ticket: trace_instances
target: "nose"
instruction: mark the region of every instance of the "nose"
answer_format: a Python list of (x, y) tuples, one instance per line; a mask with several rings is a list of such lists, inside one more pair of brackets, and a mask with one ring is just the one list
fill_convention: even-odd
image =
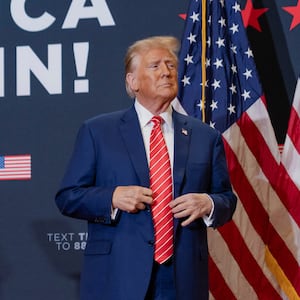
[(171, 75), (170, 74), (170, 70), (168, 64), (164, 63), (161, 65), (162, 75), (167, 76)]

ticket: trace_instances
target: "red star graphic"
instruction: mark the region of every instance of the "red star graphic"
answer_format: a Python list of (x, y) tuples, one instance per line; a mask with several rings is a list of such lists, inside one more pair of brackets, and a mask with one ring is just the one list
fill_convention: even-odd
[(253, 8), (252, 0), (247, 0), (245, 8), (241, 11), (243, 22), (245, 28), (249, 26), (253, 27), (255, 29), (260, 32), (262, 31), (262, 30), (258, 21), (258, 18), (265, 13), (268, 9), (269, 8), (263, 8), (257, 9)]
[(187, 14), (179, 14), (179, 17), (183, 19), (184, 20), (186, 20)]
[(293, 15), (293, 19), (291, 24), (290, 27), (290, 31), (294, 28), (299, 24), (300, 24), (300, 0), (298, 0), (298, 2), (296, 6), (294, 6), (282, 7), (282, 9), (286, 11), (290, 14)]

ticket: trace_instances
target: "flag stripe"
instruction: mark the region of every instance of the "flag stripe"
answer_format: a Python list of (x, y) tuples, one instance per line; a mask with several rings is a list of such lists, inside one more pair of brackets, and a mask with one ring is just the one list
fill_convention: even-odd
[(287, 150), (283, 152), (282, 161), (282, 165), (284, 169), (284, 170), (281, 171), (288, 174), (284, 175), (287, 177), (287, 181), (289, 177), (293, 183), (298, 188), (296, 189), (300, 189), (300, 178), (299, 174), (300, 166), (299, 154), (295, 148), (289, 136), (286, 136), (285, 145), (285, 146)]
[[(215, 276), (218, 278), (218, 273), (222, 274), (224, 280), (220, 282), (216, 282), (217, 286), (215, 289), (209, 288), (216, 299), (220, 299), (221, 294), (223, 298), (223, 293), (228, 294), (227, 289), (230, 289), (235, 298), (232, 299), (247, 299), (248, 296), (251, 299), (257, 299), (257, 295), (254, 288), (252, 287), (247, 279), (241, 271), (239, 263), (231, 253), (231, 251), (226, 242), (220, 233), (219, 230), (209, 231), (208, 233), (209, 240), (208, 238), (209, 248), (214, 250), (210, 256), (214, 264), (215, 268), (210, 269), (210, 286), (216, 281)], [(234, 283), (239, 282), (239, 287)]]
[[(291, 177), (285, 168), (283, 163), (282, 163), (279, 168), (278, 183), (276, 187), (276, 190), (289, 212), (290, 214), (298, 225), (299, 228), (300, 224), (300, 207), (296, 200), (300, 199), (300, 192), (295, 183), (292, 179), (292, 177), (297, 176), (299, 169), (294, 171), (293, 175)], [(299, 164), (299, 159), (298, 157), (298, 163), (296, 164)]]
[[(299, 137), (300, 129), (300, 85), (299, 78), (296, 87), (292, 106), (290, 116), (289, 124), (287, 133), (294, 146), (297, 151), (297, 152), (299, 156), (300, 150), (300, 141)], [(283, 159), (283, 162), (289, 158), (287, 156), (286, 159)], [(286, 150), (287, 152), (289, 148), (287, 145)]]
[[(300, 118), (294, 106), (292, 106), (291, 111), (290, 119), (290, 123), (292, 124), (288, 129), (288, 134), (295, 147), (296, 148), (298, 153), (300, 153), (300, 141), (299, 137), (300, 127)], [(299, 96), (300, 98), (300, 95)], [(296, 103), (295, 104), (296, 106)]]
[(278, 165), (280, 162), (280, 155), (277, 142), (275, 138), (274, 131), (272, 125), (266, 106), (265, 102), (266, 102), (264, 95), (263, 95), (247, 110), (247, 114), (253, 123), (257, 128), (259, 132), (261, 137), (263, 137), (264, 141), (264, 148), (262, 152), (264, 153), (264, 150), (267, 149)]
[(222, 287), (222, 293), (224, 297), (224, 299), (229, 299), (227, 300), (233, 299), (231, 300), (237, 299), (234, 295), (231, 290), (227, 285), (221, 272), (220, 272), (213, 259), (210, 256), (209, 261), (209, 265), (210, 273), (211, 271), (214, 275), (214, 280), (210, 282), (210, 290), (213, 296), (218, 297), (219, 292), (218, 291), (219, 288)]

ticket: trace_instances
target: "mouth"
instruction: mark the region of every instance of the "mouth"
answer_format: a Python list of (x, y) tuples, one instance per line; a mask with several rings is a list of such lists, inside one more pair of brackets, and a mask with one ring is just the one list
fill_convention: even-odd
[(171, 87), (174, 85), (171, 83), (164, 83), (159, 86), (161, 87)]

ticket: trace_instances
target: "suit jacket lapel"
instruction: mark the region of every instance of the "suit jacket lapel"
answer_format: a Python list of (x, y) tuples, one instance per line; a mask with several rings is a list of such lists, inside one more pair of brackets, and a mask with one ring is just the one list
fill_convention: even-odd
[(145, 187), (149, 187), (149, 177), (148, 164), (144, 144), (139, 122), (133, 105), (132, 108), (125, 112), (121, 121), (120, 128), (123, 139), (128, 151), (128, 154), (131, 160), (138, 177), (140, 181), (140, 185)]
[[(125, 144), (127, 148), (128, 154), (140, 182), (136, 184), (141, 186), (148, 187), (150, 186), (149, 171), (147, 159), (141, 130), (137, 115), (133, 105), (133, 107), (130, 110), (126, 111), (121, 120), (120, 129)], [(149, 209), (143, 210), (138, 213), (132, 215), (132, 220), (137, 223), (137, 227), (146, 241), (152, 240), (154, 235), (153, 224), (151, 214), (149, 214)]]
[[(174, 198), (175, 198), (181, 195), (182, 186), (185, 174), (186, 164), (188, 156), (191, 134), (191, 129), (185, 117), (179, 114), (175, 111), (173, 111), (174, 129), (174, 163), (173, 170), (174, 192)], [(178, 225), (178, 219), (174, 219), (174, 228), (175, 233)]]

